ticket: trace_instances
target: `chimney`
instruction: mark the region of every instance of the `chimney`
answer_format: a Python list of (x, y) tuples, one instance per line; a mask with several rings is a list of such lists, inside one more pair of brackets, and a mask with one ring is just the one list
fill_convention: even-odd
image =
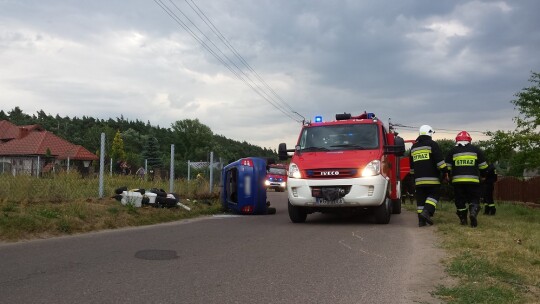
[(28, 128), (24, 127), (19, 127), (19, 134), (18, 139), (21, 139), (27, 136), (30, 132), (30, 130)]

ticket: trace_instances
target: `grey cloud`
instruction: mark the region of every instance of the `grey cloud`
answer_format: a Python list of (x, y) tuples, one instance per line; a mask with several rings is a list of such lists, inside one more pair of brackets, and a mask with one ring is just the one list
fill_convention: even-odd
[[(540, 24), (536, 15), (540, 8), (538, 1), (394, 1), (323, 1), (222, 0), (196, 2), (233, 45), (268, 83), (280, 84), (279, 95), (309, 120), (318, 113), (330, 117), (339, 112), (373, 111), (382, 117), (410, 125), (421, 124), (428, 117), (440, 127), (464, 126), (491, 129), (512, 125), (513, 108), (509, 102), (517, 91), (526, 86), (530, 71), (539, 70)], [(58, 45), (56, 57), (37, 52), (43, 68), (34, 70), (37, 76), (22, 80), (5, 71), (0, 72), (0, 81), (17, 85), (10, 86), (56, 102), (84, 99), (100, 115), (125, 113), (136, 118), (138, 112), (124, 109), (124, 103), (135, 102), (146, 108), (155, 106), (157, 96), (169, 96), (154, 118), (162, 127), (182, 118), (197, 118), (209, 124), (214, 132), (255, 142), (267, 142), (285, 137), (295, 138), (299, 126), (242, 83), (168, 16), (152, 1), (78, 1), (52, 0), (48, 1), (3, 1), (0, 5), (0, 54), (10, 53), (9, 65), (17, 76), (28, 68), (22, 55), (14, 51), (19, 44), (46, 43), (51, 37), (74, 43), (78, 47)], [(471, 31), (464, 35), (451, 35), (443, 39), (440, 32), (430, 27), (434, 22), (459, 24)], [(231, 54), (183, 1), (175, 0), (176, 4), (233, 59)], [(42, 80), (51, 63), (58, 67), (47, 81)], [(435, 39), (442, 39), (443, 53), (434, 48)], [(128, 46), (130, 35), (141, 35), (141, 39)], [(257, 128), (259, 132), (246, 132), (246, 127)], [(76, 78), (69, 82), (66, 74)], [(103, 103), (110, 103), (104, 112)]]

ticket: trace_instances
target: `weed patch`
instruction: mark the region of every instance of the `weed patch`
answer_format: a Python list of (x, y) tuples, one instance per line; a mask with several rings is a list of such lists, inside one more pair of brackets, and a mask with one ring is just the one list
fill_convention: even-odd
[(489, 286), (481, 281), (473, 285), (469, 284), (452, 288), (440, 287), (437, 293), (440, 297), (448, 303), (463, 304), (479, 303), (494, 304), (523, 303), (521, 297), (516, 297), (515, 293), (510, 290), (496, 286)]
[(478, 217), (479, 226), (475, 228), (460, 225), (453, 204), (444, 202), (438, 209), (434, 218), (437, 230), (442, 240), (442, 247), (452, 256), (446, 263), (447, 273), (459, 279), (459, 284), (454, 287), (442, 286), (438, 288), (435, 294), (449, 303), (536, 303), (539, 297), (540, 277), (539, 249), (540, 245), (540, 210), (509, 204), (497, 204), (497, 214), (493, 216), (486, 216), (482, 214)]
[(48, 219), (53, 219), (58, 218), (60, 217), (60, 213), (56, 210), (44, 208), (42, 209), (38, 209), (36, 212), (37, 215)]
[(72, 228), (70, 222), (66, 219), (60, 219), (62, 220), (58, 221), (57, 226), (58, 231), (62, 233), (66, 233), (68, 234), (72, 233)]

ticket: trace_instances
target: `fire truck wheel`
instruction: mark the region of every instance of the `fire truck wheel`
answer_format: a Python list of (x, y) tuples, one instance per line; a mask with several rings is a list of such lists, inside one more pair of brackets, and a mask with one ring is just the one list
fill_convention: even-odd
[(307, 217), (307, 213), (303, 208), (294, 206), (289, 202), (288, 203), (288, 211), (290, 219), (293, 223), (301, 223), (305, 222)]
[(390, 220), (391, 212), (390, 207), (391, 209), (391, 201), (388, 197), (380, 206), (376, 207), (375, 212), (375, 219), (376, 223), (381, 224), (388, 224)]
[(401, 203), (402, 203), (401, 199), (394, 199), (396, 200), (392, 200), (392, 214), (401, 214)]

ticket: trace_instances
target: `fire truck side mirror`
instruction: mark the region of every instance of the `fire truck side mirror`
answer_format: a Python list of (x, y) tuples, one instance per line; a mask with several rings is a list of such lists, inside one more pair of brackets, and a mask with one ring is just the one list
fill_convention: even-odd
[(403, 156), (405, 152), (405, 146), (397, 145), (385, 145), (384, 148), (384, 153), (398, 156)]
[(287, 150), (286, 143), (280, 143), (278, 149), (278, 154), (279, 160), (286, 160), (291, 157), (288, 154), (288, 152), (293, 152)]
[(388, 145), (384, 146), (384, 150), (385, 154), (392, 154), (398, 156), (403, 156), (405, 152), (405, 143), (404, 139), (398, 136), (397, 135), (394, 139), (394, 145)]

